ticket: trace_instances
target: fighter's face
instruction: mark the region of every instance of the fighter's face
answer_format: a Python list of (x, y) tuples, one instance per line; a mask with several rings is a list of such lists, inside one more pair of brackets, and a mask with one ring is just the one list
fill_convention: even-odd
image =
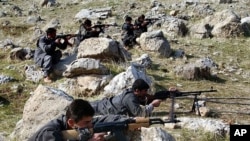
[(49, 39), (54, 39), (56, 36), (56, 32), (51, 32), (53, 33), (48, 33), (47, 36)]
[(92, 128), (93, 124), (92, 126), (92, 121), (93, 117), (91, 116), (86, 116), (88, 117), (83, 117), (80, 121), (76, 122), (72, 119), (70, 119), (69, 118), (68, 123), (71, 128)]
[(149, 89), (138, 90), (137, 88), (136, 92), (138, 96), (145, 96), (147, 94), (148, 90)]

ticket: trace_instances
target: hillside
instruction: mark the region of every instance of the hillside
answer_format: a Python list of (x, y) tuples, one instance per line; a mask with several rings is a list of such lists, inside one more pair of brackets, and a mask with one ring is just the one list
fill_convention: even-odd
[[(180, 49), (185, 51), (186, 58), (162, 57), (153, 52), (144, 51), (139, 48), (134, 48), (130, 50), (133, 58), (137, 58), (146, 52), (151, 57), (153, 64), (151, 68), (147, 70), (147, 74), (153, 78), (155, 85), (154, 91), (173, 86), (177, 87), (180, 91), (193, 91), (210, 89), (211, 86), (219, 92), (211, 94), (206, 94), (207, 97), (219, 98), (247, 98), (234, 100), (226, 99), (222, 100), (222, 103), (207, 103), (208, 107), (215, 110), (211, 118), (223, 119), (227, 123), (249, 124), (250, 120), (249, 116), (250, 112), (249, 100), (250, 86), (250, 46), (249, 48), (250, 40), (248, 36), (235, 36), (224, 38), (217, 37), (200, 39), (193, 37), (191, 33), (184, 36), (172, 36), (164, 35), (171, 45), (171, 49), (175, 51)], [(10, 59), (10, 50), (18, 45), (18, 47), (35, 49), (36, 45), (37, 34), (35, 29), (43, 29), (53, 19), (59, 19), (60, 23), (59, 33), (76, 33), (80, 25), (79, 21), (73, 17), (82, 9), (90, 9), (112, 7), (112, 15), (101, 22), (106, 23), (115, 22), (120, 26), (122, 25), (124, 16), (129, 15), (135, 19), (138, 15), (147, 13), (151, 10), (152, 2), (148, 0), (129, 1), (125, 0), (117, 1), (119, 0), (74, 0), (76, 1), (61, 0), (51, 7), (41, 7), (38, 0), (31, 1), (11, 0), (0, 0), (0, 55), (1, 63), (0, 65), (1, 75), (13, 77), (10, 82), (0, 84), (0, 141), (2, 136), (9, 136), (15, 127), (17, 122), (22, 118), (23, 107), (32, 92), (36, 89), (39, 84), (44, 84), (44, 82), (35, 83), (26, 80), (24, 72), (26, 65), (34, 64), (33, 59), (25, 60), (14, 60)], [(248, 1), (232, 1), (232, 3), (219, 4), (216, 0), (211, 0), (207, 3), (202, 2), (195, 5), (195, 3), (183, 5), (182, 0), (167, 0), (169, 1), (157, 0), (166, 8), (160, 9), (159, 13), (164, 13), (169, 16), (170, 11), (177, 10), (179, 17), (184, 16), (188, 17), (187, 26), (190, 30), (191, 26), (201, 22), (201, 19), (227, 9), (231, 9), (241, 18), (248, 17), (250, 12)], [(194, 62), (195, 60), (209, 56), (219, 66), (212, 73), (217, 76), (215, 79), (187, 80), (180, 78), (173, 73), (176, 66)], [(182, 137), (178, 137), (178, 140), (203, 140), (207, 138), (211, 140), (229, 140), (228, 137), (213, 137), (213, 135), (203, 133), (199, 136), (185, 130), (178, 131)], [(194, 114), (187, 114), (187, 111), (191, 109), (192, 101), (183, 99), (177, 99), (176, 103), (180, 104), (182, 108), (176, 110), (177, 117), (188, 116), (197, 116)], [(155, 115), (159, 117), (158, 112), (163, 114), (159, 116), (168, 116), (170, 103), (169, 99), (156, 109)], [(114, 75), (126, 70), (124, 65), (112, 63), (107, 63)], [(54, 87), (59, 83), (67, 79), (63, 77), (51, 84), (45, 84)], [(235, 104), (225, 104), (232, 101)], [(110, 34), (117, 34), (111, 31)], [(38, 20), (32, 21), (33, 18)], [(120, 31), (120, 29), (114, 31)]]

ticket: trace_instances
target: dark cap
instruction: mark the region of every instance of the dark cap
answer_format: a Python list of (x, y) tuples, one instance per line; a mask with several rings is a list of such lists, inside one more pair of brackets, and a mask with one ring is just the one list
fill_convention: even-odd
[(125, 21), (132, 21), (132, 18), (130, 16), (126, 16)]
[(56, 29), (54, 28), (48, 28), (46, 31), (47, 35), (48, 33), (52, 33), (56, 32)]
[(91, 20), (87, 19), (86, 19), (83, 24), (89, 26), (91, 26), (92, 22), (91, 24)]
[(143, 14), (138, 17), (138, 18), (145, 19), (145, 15)]
[(142, 90), (149, 89), (149, 86), (147, 82), (142, 79), (138, 78), (140, 79), (135, 80), (132, 86), (132, 89), (135, 90), (137, 89)]

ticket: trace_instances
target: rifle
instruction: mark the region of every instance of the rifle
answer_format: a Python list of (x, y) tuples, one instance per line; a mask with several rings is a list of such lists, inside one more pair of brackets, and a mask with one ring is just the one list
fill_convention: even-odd
[(113, 24), (97, 24), (92, 26), (92, 28), (99, 28), (100, 32), (104, 33), (104, 28), (106, 27), (113, 26), (117, 26), (117, 24), (115, 23)]
[(58, 38), (62, 39), (66, 40), (66, 41), (69, 46), (74, 46), (72, 44), (67, 41), (70, 39), (70, 38), (78, 36), (78, 34), (59, 34), (61, 35), (56, 35), (56, 39), (60, 39)]
[(102, 28), (112, 26), (117, 26), (117, 24), (115, 23), (113, 24), (97, 24), (92, 26), (92, 28)]
[(145, 18), (145, 22), (146, 21), (150, 24), (152, 24), (161, 19), (159, 18)]
[[(109, 132), (113, 133), (116, 139), (120, 141), (127, 141), (126, 137), (124, 136), (123, 131), (124, 131), (128, 130), (133, 131), (137, 130), (142, 127), (148, 127), (151, 125), (155, 124), (159, 124), (170, 123), (170, 121), (163, 121), (162, 119), (158, 118), (151, 118), (137, 117), (134, 119), (129, 119), (125, 121), (108, 122), (98, 123), (94, 125), (93, 129), (92, 129), (89, 131), (93, 134), (94, 133)], [(64, 139), (77, 140), (79, 140), (79, 132), (81, 132), (82, 131), (72, 130), (65, 130), (63, 131), (62, 131)], [(176, 122), (178, 122), (177, 120)], [(79, 130), (81, 130), (80, 128)], [(85, 129), (86, 131), (86, 128)]]
[(68, 37), (69, 40), (70, 38), (78, 36), (78, 34), (59, 34), (61, 35), (56, 35), (56, 39), (59, 38), (66, 39)]
[[(156, 99), (167, 100), (165, 99), (170, 98), (171, 100), (171, 108), (169, 114), (169, 120), (174, 122), (175, 118), (173, 114), (174, 114), (174, 110), (175, 98), (177, 97), (194, 96), (193, 101), (191, 112), (195, 112), (195, 108), (198, 107), (198, 101), (198, 100), (197, 96), (202, 94), (203, 93), (217, 92), (217, 90), (214, 90), (212, 86), (210, 90), (194, 91), (185, 92), (175, 91), (159, 91), (157, 92), (153, 95), (146, 95), (144, 99), (140, 98), (140, 103), (143, 105), (147, 105), (145, 104), (150, 103), (154, 100)], [(199, 107), (198, 110), (197, 108), (199, 116), (200, 114)]]

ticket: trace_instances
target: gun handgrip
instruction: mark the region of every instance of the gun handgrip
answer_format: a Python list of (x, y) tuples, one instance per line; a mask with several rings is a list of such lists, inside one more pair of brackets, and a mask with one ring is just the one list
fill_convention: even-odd
[(149, 127), (150, 126), (149, 122), (144, 122), (146, 123), (134, 123), (128, 124), (128, 130), (133, 130), (131, 131), (136, 130), (142, 127)]
[(136, 117), (135, 120), (136, 123), (149, 123), (149, 118), (141, 117)]

